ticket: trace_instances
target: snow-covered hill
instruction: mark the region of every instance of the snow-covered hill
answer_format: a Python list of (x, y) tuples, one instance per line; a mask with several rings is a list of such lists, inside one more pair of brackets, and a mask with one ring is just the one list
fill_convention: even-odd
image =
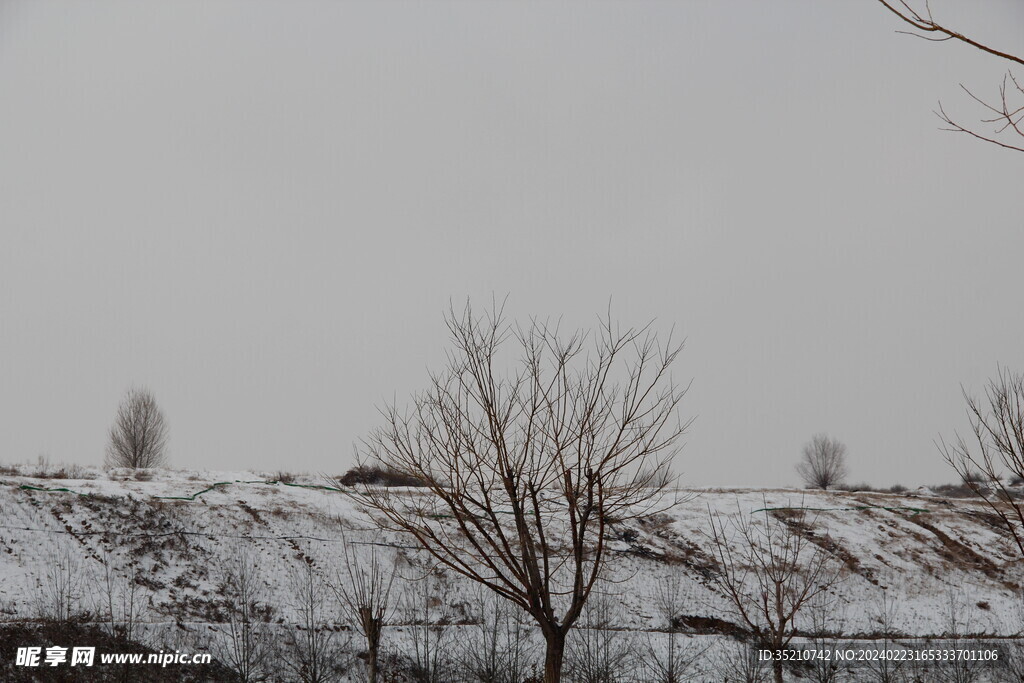
[[(200, 633), (222, 618), (225, 571), (241, 554), (252, 558), (275, 622), (286, 625), (299, 622), (294, 577), (307, 566), (331, 578), (341, 569), (346, 540), (364, 562), (370, 552), (399, 556), (400, 582), (423, 577), (428, 560), (407, 539), (378, 531), (345, 495), (329, 488), (324, 477), (300, 476), (283, 483), (272, 473), (171, 471), (107, 472), (77, 468), (62, 479), (27, 476), (33, 468), (20, 468), (0, 476), (0, 620), (30, 620), (53, 608), (55, 579), (76, 583), (65, 598), (68, 611), (99, 615), (104, 576), (132, 577), (141, 595), (143, 629)], [(695, 630), (721, 631), (729, 604), (708, 578), (715, 565), (707, 532), (709, 511), (727, 517), (767, 508), (811, 508), (807, 535), (846, 566), (845, 578), (833, 589), (835, 620), (848, 635), (878, 633), (880, 614), (888, 609), (892, 629), (910, 636), (927, 637), (950, 632), (950, 619), (958, 619), (960, 632), (1010, 637), (1022, 631), (1022, 564), (1009, 536), (981, 503), (922, 496), (866, 493), (705, 489), (682, 492), (682, 500), (664, 514), (616, 528), (608, 574), (601, 590), (615, 606), (616, 627), (631, 632), (662, 631), (668, 626), (654, 604), (657, 585), (666, 578), (680, 579), (686, 606), (683, 623)], [(472, 624), (479, 596), (461, 580), (441, 576), (437, 614), (442, 624)]]

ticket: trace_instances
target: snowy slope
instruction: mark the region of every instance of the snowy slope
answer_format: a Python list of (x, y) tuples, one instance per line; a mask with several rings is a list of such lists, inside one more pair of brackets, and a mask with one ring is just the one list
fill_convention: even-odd
[[(72, 557), (84, 607), (94, 598), (104, 559), (125, 577), (137, 565), (144, 589), (148, 622), (200, 625), (217, 619), (224, 568), (242, 552), (255, 558), (269, 603), (277, 606), (276, 616), (282, 624), (296, 621), (291, 577), (308, 562), (329, 578), (341, 567), (343, 534), (360, 554), (372, 550), (401, 556), (400, 571), (409, 579), (423, 576), (426, 558), (405, 539), (378, 532), (343, 494), (318, 487), (328, 482), (312, 475), (294, 480), (313, 488), (275, 483), (270, 473), (154, 471), (148, 481), (135, 480), (128, 472), (77, 471), (77, 479), (36, 478), (18, 473), (0, 476), (0, 619), (21, 620), (37, 617), (45, 583), (55, 564)], [(683, 500), (663, 515), (616, 529), (605, 590), (620, 606), (620, 627), (641, 631), (666, 627), (651, 600), (660, 577), (683, 577), (689, 615), (719, 617), (727, 613), (726, 603), (708, 581), (711, 552), (706, 532), (709, 511), (726, 516), (768, 507), (805, 507), (814, 509), (813, 532), (847, 567), (846, 577), (834, 590), (848, 634), (877, 632), (876, 612), (882, 596), (898, 605), (895, 628), (909, 635), (930, 636), (946, 631), (951, 602), (956, 600), (971, 632), (1013, 636), (1021, 630), (1020, 592), (1022, 566), (1007, 535), (980, 503), (898, 495), (770, 490), (703, 490), (681, 491)], [(443, 592), (448, 622), (471, 621), (474, 592), (450, 576)]]

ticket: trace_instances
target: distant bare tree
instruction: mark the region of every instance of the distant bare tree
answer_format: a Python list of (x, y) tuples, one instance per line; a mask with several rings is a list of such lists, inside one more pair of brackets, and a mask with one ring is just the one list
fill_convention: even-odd
[(999, 368), (996, 378), (989, 380), (983, 400), (962, 391), (967, 403), (972, 435), (970, 442), (958, 434), (951, 443), (940, 438), (938, 446), (944, 458), (960, 476), (965, 486), (983, 499), (1008, 529), (1020, 553), (1024, 556), (1024, 504), (1008, 487), (1006, 475), (1024, 480), (1024, 375), (1011, 372), (1004, 368)]
[[(940, 101), (936, 114), (948, 127), (943, 130), (965, 133), (975, 138), (1015, 151), (1024, 152), (1024, 87), (1012, 71), (1008, 71), (1001, 82), (998, 98), (985, 100), (962, 84), (960, 86), (966, 94), (988, 112), (982, 123), (993, 124), (993, 130), (983, 132), (957, 122), (947, 114)], [(989, 46), (935, 19), (927, 0), (915, 2), (911, 0), (879, 0), (879, 2), (914, 30), (906, 33), (934, 42), (955, 41), (972, 47), (1017, 66), (1024, 66), (1024, 58)]]
[(826, 434), (818, 434), (813, 436), (811, 441), (804, 445), (801, 459), (796, 467), (797, 471), (808, 487), (826, 490), (841, 484), (847, 475), (846, 458), (846, 447), (839, 441), (830, 437)]
[[(796, 634), (796, 617), (817, 595), (830, 589), (840, 578), (842, 564), (834, 560), (830, 554), (809, 540), (809, 534), (803, 532), (810, 526), (806, 512), (798, 508), (782, 511), (788, 517), (780, 520), (765, 507), (761, 520), (759, 515), (739, 513), (734, 517), (725, 520), (719, 513), (710, 513), (708, 536), (712, 542), (712, 552), (719, 569), (712, 576), (712, 581), (727, 600), (732, 614), (755, 638), (759, 647), (775, 650), (785, 650)], [(783, 683), (783, 661), (776, 659), (771, 662), (776, 683)]]
[(367, 545), (367, 557), (358, 557), (351, 542), (346, 538), (342, 544), (343, 564), (332, 587), (355, 628), (365, 640), (367, 646), (366, 671), (369, 683), (377, 683), (381, 637), (386, 620), (392, 616), (393, 609), (391, 594), (396, 575), (393, 567), (386, 566), (381, 560), (376, 547)]
[[(454, 343), (446, 370), (432, 376), (431, 388), (415, 397), (409, 411), (392, 404), (381, 409), (386, 423), (365, 441), (366, 455), (390, 469), (420, 479), (424, 486), (415, 492), (366, 485), (348, 491), (384, 527), (407, 533), (439, 564), (485, 586), (530, 614), (539, 626), (546, 643), (544, 682), (560, 681), (567, 635), (581, 614), (605, 560), (607, 526), (656, 511), (664, 502), (669, 479), (665, 475), (678, 438), (688, 425), (679, 420), (677, 409), (686, 389), (673, 384), (669, 370), (681, 347), (661, 344), (648, 328), (622, 330), (606, 317), (594, 334), (578, 332), (565, 337), (558, 328), (535, 320), (526, 328), (508, 324), (499, 305), (480, 318), (467, 306), (461, 315), (450, 308), (445, 319)], [(505, 356), (508, 341), (516, 349), (513, 357)]]
[(167, 422), (152, 393), (146, 388), (132, 388), (127, 392), (118, 409), (114, 424), (111, 428), (105, 463), (107, 467), (148, 468), (165, 466), (168, 437)]

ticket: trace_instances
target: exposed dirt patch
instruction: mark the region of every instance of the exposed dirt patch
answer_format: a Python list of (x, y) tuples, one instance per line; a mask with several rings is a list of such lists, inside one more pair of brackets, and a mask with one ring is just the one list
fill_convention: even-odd
[(1003, 578), (997, 565), (988, 558), (980, 555), (972, 549), (956, 540), (924, 519), (911, 516), (910, 521), (927, 530), (940, 542), (942, 547), (939, 553), (941, 557), (952, 564), (968, 571), (980, 571), (990, 578), (999, 580)]
[(713, 617), (694, 615), (680, 615), (672, 620), (672, 628), (687, 632), (697, 634), (718, 634), (741, 638), (747, 636), (747, 631), (735, 623)]
[(785, 524), (793, 532), (840, 560), (847, 570), (862, 577), (874, 585), (880, 585), (872, 569), (861, 564), (860, 559), (853, 554), (836, 539), (826, 533), (821, 533), (807, 523), (808, 517), (803, 511), (786, 509), (771, 510), (771, 515)]
[(258, 511), (249, 505), (243, 500), (238, 500), (237, 503), (240, 509), (247, 513), (254, 521), (262, 526), (265, 525), (262, 517)]

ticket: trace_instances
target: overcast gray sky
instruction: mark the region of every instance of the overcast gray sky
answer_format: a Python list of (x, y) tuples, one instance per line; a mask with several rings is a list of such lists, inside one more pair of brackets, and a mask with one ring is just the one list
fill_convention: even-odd
[[(379, 422), (374, 405), (423, 387), (448, 342), (441, 315), (448, 301), (507, 294), (514, 315), (563, 316), (572, 325), (590, 325), (611, 299), (620, 321), (675, 329), (688, 339), (676, 376), (694, 381), (683, 414), (696, 417), (677, 466), (693, 484), (778, 485), (797, 482), (792, 465), (811, 434), (826, 430), (848, 444), (853, 478), (879, 484), (951, 481), (932, 440), (966, 426), (959, 384), (979, 390), (998, 363), (1024, 371), (1021, 188), (1024, 156), (938, 130), (937, 100), (969, 122), (980, 117), (956, 83), (994, 94), (1006, 66), (967, 48), (896, 35), (897, 20), (873, 0), (702, 2), (139, 2), (118, 2), (1, 2), (0, 24), (0, 463), (37, 458), (99, 465), (116, 405), (131, 383), (151, 387), (171, 425), (171, 457), (174, 467), (342, 472), (350, 464), (351, 444)], [(934, 11), (1017, 55), (1024, 49), (1024, 8), (1017, 2), (936, 2)]]

